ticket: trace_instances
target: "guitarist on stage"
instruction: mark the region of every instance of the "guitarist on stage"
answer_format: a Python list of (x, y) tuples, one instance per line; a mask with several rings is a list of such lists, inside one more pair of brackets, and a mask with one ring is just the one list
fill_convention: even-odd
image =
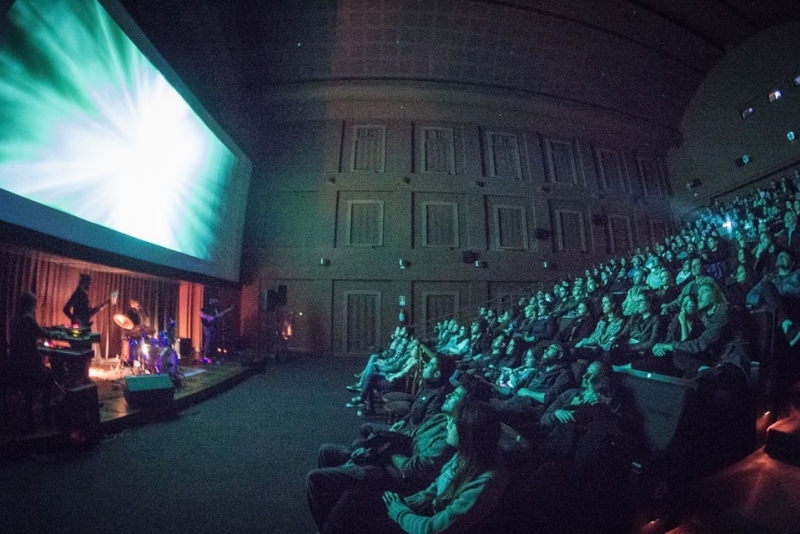
[(210, 363), (214, 356), (216, 349), (220, 347), (221, 333), (221, 318), (233, 308), (231, 307), (219, 312), (218, 305), (218, 299), (212, 296), (208, 301), (207, 306), (203, 307), (200, 312), (201, 321), (203, 329), (203, 363)]
[(91, 281), (90, 275), (81, 273), (78, 286), (63, 309), (64, 314), (69, 318), (72, 325), (77, 325), (81, 328), (90, 328), (92, 324), (91, 319), (94, 315), (108, 304), (108, 301), (96, 307), (91, 307), (89, 300), (88, 291)]

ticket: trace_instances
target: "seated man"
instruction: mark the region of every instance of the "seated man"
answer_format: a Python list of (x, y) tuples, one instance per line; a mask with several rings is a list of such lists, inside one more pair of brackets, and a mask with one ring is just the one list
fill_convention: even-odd
[(401, 391), (405, 386), (405, 378), (408, 374), (418, 363), (418, 353), (419, 341), (413, 337), (407, 346), (404, 354), (405, 360), (401, 368), (384, 373), (380, 372), (373, 372), (365, 376), (363, 388), (360, 394), (355, 396), (347, 403), (345, 407), (361, 409), (359, 415), (367, 416), (375, 414), (375, 402), (376, 392), (380, 395), (390, 391)]
[[(488, 395), (485, 384), (469, 377), (463, 377), (456, 388), (446, 396), (440, 412), (427, 419), (411, 433), (397, 436), (393, 433), (385, 437), (386, 442), (392, 443), (385, 454), (370, 456), (369, 450), (362, 447), (355, 448), (339, 445), (323, 445), (320, 449), (317, 468), (309, 473), (306, 480), (308, 501), (312, 517), (318, 528), (322, 528), (330, 512), (345, 492), (352, 490), (385, 490), (409, 493), (422, 489), (435, 479), (441, 468), (452, 456), (456, 449), (446, 443), (448, 416), (467, 398), (486, 399)], [(368, 439), (358, 445), (369, 444)]]
[(746, 305), (759, 309), (764, 309), (775, 313), (777, 322), (786, 336), (790, 346), (795, 346), (800, 340), (800, 318), (797, 311), (800, 300), (800, 270), (794, 268), (794, 261), (789, 251), (781, 251), (777, 256), (775, 263), (775, 271), (765, 277), (754, 286), (746, 296)]
[(545, 408), (572, 384), (572, 374), (570, 368), (563, 360), (563, 350), (560, 345), (553, 343), (544, 351), (538, 370), (530, 375), (528, 379), (519, 383), (515, 389), (509, 389), (501, 392), (500, 398), (491, 399), (490, 403), (502, 421), (521, 431), (534, 425), (538, 420)]
[(369, 359), (363, 371), (355, 375), (360, 379), (356, 384), (345, 386), (348, 390), (355, 393), (362, 391), (367, 376), (372, 373), (379, 371), (391, 361), (396, 358), (403, 355), (407, 344), (409, 340), (408, 333), (408, 329), (404, 326), (398, 326), (390, 337), (391, 341), (389, 347), (385, 350), (372, 354)]
[(581, 387), (566, 390), (553, 401), (541, 417), (540, 426), (547, 427), (576, 421), (575, 413), (579, 406), (597, 404), (600, 399), (595, 388), (599, 377), (610, 376), (613, 371), (609, 365), (601, 361), (596, 361), (589, 364), (582, 378)]
[(662, 337), (661, 318), (658, 314), (658, 298), (652, 290), (644, 290), (633, 296), (630, 303), (631, 317), (617, 336), (608, 354), (608, 361), (616, 366), (630, 363), (645, 356)]
[(488, 322), (484, 319), (479, 319), (472, 322), (470, 329), (470, 337), (469, 346), (465, 354), (460, 357), (466, 361), (470, 360), (490, 351), (492, 343), (492, 338), (488, 332)]
[(572, 358), (588, 361), (593, 361), (600, 358), (603, 355), (604, 351), (608, 351), (622, 328), (624, 323), (624, 319), (618, 312), (615, 303), (610, 295), (604, 295), (601, 300), (601, 305), (603, 314), (597, 323), (594, 331), (589, 337), (582, 339), (576, 343), (572, 353)]
[(44, 364), (38, 349), (37, 341), (48, 337), (48, 333), (38, 325), (34, 315), (37, 298), (31, 291), (20, 295), (17, 302), (16, 312), (10, 323), (9, 354), (5, 380), (22, 390), (25, 397), (27, 412), (27, 433), (33, 433), (36, 429), (36, 419), (34, 411), (34, 402), (37, 391), (41, 394), (43, 423), (46, 428), (53, 423), (51, 408), (51, 393), (55, 384), (51, 372)]
[(712, 279), (706, 275), (706, 266), (704, 260), (698, 256), (691, 259), (690, 266), (692, 277), (681, 286), (681, 290), (678, 296), (673, 301), (661, 304), (661, 315), (671, 315), (677, 313), (680, 309), (684, 297), (689, 294), (697, 294), (699, 285), (701, 283)]
[(464, 368), (483, 373), (490, 368), (490, 365), (497, 365), (506, 355), (507, 337), (503, 334), (499, 334), (493, 338), (489, 352), (480, 354), (470, 359), (464, 358), (464, 364), (459, 368)]
[(411, 403), (408, 414), (390, 426), (385, 424), (369, 423), (363, 424), (361, 431), (363, 438), (380, 431), (386, 431), (399, 432), (410, 435), (426, 420), (436, 414), (441, 412), (441, 407), (446, 396), (452, 388), (450, 380), (456, 368), (456, 362), (452, 357), (440, 354), (434, 354), (423, 368), (422, 375), (422, 384)]
[(595, 328), (595, 322), (591, 315), (590, 307), (586, 301), (579, 304), (576, 310), (576, 314), (574, 318), (567, 319), (562, 327), (556, 335), (554, 341), (560, 344), (568, 352), (582, 339), (590, 336)]
[(558, 319), (554, 314), (550, 313), (551, 304), (544, 300), (538, 303), (538, 310), (535, 318), (530, 324), (527, 330), (522, 333), (522, 339), (528, 344), (534, 344), (552, 341), (557, 332), (558, 326)]
[(501, 368), (513, 368), (519, 366), (523, 349), (521, 338), (511, 337), (508, 342), (505, 349), (505, 354), (498, 359), (491, 359), (484, 371), (484, 376), (491, 381), (495, 380), (499, 376)]

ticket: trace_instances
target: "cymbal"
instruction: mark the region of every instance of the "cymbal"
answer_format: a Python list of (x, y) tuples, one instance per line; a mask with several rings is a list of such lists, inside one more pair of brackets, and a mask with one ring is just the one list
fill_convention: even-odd
[(134, 337), (147, 336), (151, 336), (156, 333), (154, 327), (143, 325), (132, 327), (131, 333)]
[(132, 320), (124, 314), (115, 314), (113, 317), (114, 322), (123, 329), (127, 330), (131, 330), (134, 326)]

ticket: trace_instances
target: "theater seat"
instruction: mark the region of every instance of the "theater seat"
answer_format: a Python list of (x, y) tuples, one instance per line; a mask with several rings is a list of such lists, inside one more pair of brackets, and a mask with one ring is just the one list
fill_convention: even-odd
[(386, 421), (389, 424), (393, 423), (402, 418), (409, 413), (411, 403), (406, 401), (392, 401), (384, 404), (383, 408), (385, 413)]

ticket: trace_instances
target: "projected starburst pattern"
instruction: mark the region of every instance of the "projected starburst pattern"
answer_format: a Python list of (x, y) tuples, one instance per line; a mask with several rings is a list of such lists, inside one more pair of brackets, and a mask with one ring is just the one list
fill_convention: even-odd
[(234, 154), (217, 138), (177, 92), (133, 44), (103, 8), (93, 0), (17, 0), (0, 29), (0, 188), (47, 206), (159, 246), (205, 260), (212, 259), (221, 211), (226, 201), (226, 186), (237, 163)]

